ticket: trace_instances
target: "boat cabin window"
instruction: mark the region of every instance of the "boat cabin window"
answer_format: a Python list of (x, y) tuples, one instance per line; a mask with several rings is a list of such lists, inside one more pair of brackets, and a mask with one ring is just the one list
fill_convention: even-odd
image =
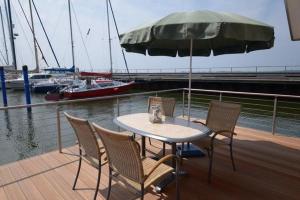
[(51, 78), (51, 75), (47, 74), (40, 74), (36, 75), (33, 75), (29, 78), (32, 79), (47, 79)]
[(99, 86), (104, 87), (112, 86), (115, 85), (111, 82), (107, 82), (109, 83), (98, 83)]

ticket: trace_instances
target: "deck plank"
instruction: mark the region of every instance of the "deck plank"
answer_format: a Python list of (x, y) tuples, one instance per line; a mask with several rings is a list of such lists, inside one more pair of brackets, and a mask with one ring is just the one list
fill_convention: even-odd
[(15, 182), (13, 177), (10, 171), (8, 166), (1, 168), (1, 173), (0, 175), (2, 180), (5, 180), (5, 184), (2, 186), (4, 190), (5, 194), (6, 192), (7, 199), (12, 200), (26, 200), (26, 198), (19, 185), (18, 182)]
[(35, 186), (40, 192), (46, 200), (59, 200), (63, 199), (58, 193), (53, 186), (49, 181), (45, 175), (46, 172), (47, 174), (47, 170), (42, 168), (36, 164), (36, 161), (41, 158), (37, 157), (34, 157), (32, 158), (31, 158), (21, 161), (20, 164), (26, 173), (28, 177), (31, 177), (31, 179)]
[[(234, 140), (234, 154), (238, 171), (233, 172), (229, 156), (229, 152), (227, 147), (222, 147), (216, 148), (214, 160), (212, 183), (207, 184), (208, 157), (184, 159), (182, 169), (188, 172), (188, 176), (180, 177), (180, 190), (182, 199), (294, 199), (298, 199), (300, 195), (300, 138), (296, 138), (279, 135), (273, 136), (269, 133), (246, 128), (237, 127), (238, 136)], [(63, 149), (63, 154), (55, 151), (16, 162), (0, 166), (0, 199), (6, 200), (23, 199), (44, 199), (87, 200), (92, 199), (95, 189), (97, 173), (97, 169), (84, 162), (83, 163), (77, 186), (75, 191), (71, 190), (75, 176), (78, 164), (78, 146), (73, 146)], [(137, 199), (138, 195), (131, 190), (126, 189), (122, 184), (113, 181), (113, 183), (111, 199)], [(162, 194), (158, 194), (153, 191), (153, 187), (147, 190), (145, 199), (175, 199), (175, 186), (173, 182)], [(108, 166), (102, 168), (101, 180), (97, 200), (105, 199), (108, 181)], [(162, 143), (152, 139), (152, 145), (147, 144), (148, 152), (146, 152), (161, 153)], [(171, 147), (167, 145), (168, 152)]]
[(35, 200), (44, 200), (44, 198), (34, 185), (30, 178), (27, 178), (25, 172), (18, 162), (17, 162), (13, 165), (11, 165), (9, 169), (15, 180), (14, 181), (18, 182), (19, 185), (26, 198), (26, 199)]
[(0, 199), (3, 200), (7, 200), (7, 198), (4, 190), (3, 187), (0, 187)]

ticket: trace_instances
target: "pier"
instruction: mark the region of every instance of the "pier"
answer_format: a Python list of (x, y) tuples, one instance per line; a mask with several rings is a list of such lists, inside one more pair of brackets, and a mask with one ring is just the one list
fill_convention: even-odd
[[(257, 67), (221, 67), (199, 68), (193, 68), (193, 72), (192, 76), (193, 82), (212, 82), (219, 83), (217, 82), (250, 83), (272, 83), (276, 84), (295, 83), (300, 83), (300, 66), (265, 66), (267, 67), (259, 66), (261, 67), (255, 66)], [(147, 82), (154, 81), (169, 81), (186, 82), (188, 79), (188, 68), (162, 68), (160, 69), (142, 68), (130, 70), (130, 78), (137, 81)], [(123, 80), (128, 79), (128, 75), (127, 71), (120, 69), (115, 69), (113, 74), (113, 78)]]
[[(265, 66), (267, 67), (259, 66), (253, 67), (227, 67), (193, 68), (192, 81), (193, 88), (198, 88), (214, 90), (225, 90), (249, 92), (270, 93), (277, 93), (291, 95), (300, 95), (300, 91), (296, 88), (300, 88), (300, 66)], [(130, 74), (128, 75), (127, 71), (123, 69), (115, 69), (113, 76), (114, 79), (123, 80), (134, 80), (140, 84), (140, 88), (144, 89), (149, 88), (153, 90), (183, 87), (186, 87), (188, 83), (188, 76), (189, 68), (162, 68), (160, 69), (142, 68), (130, 70)]]

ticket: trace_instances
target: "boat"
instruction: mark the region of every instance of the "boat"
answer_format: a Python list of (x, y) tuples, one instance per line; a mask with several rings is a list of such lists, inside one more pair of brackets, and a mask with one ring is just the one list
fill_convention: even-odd
[[(111, 39), (110, 32), (109, 19), (108, 6), (107, 8), (108, 32), (109, 36), (108, 40), (109, 44), (110, 62), (110, 72), (108, 73), (86, 72), (82, 72), (79, 74), (85, 81), (80, 84), (73, 84), (59, 91), (59, 93), (48, 93), (45, 98), (47, 100), (72, 99), (78, 99), (98, 97), (119, 94), (127, 91), (133, 87), (134, 83), (133, 81), (128, 83), (112, 80), (111, 81), (112, 75), (112, 62)], [(70, 24), (71, 42), (72, 56), (73, 66), (75, 66), (74, 59), (74, 50), (72, 30), (72, 22), (71, 17), (70, 0), (69, 3), (69, 12)], [(125, 61), (125, 55), (123, 53), (124, 60), (128, 70), (126, 59)], [(97, 77), (102, 77), (100, 79)]]
[[(43, 81), (46, 81), (54, 76), (50, 75), (52, 74), (44, 73), (32, 73), (34, 74), (29, 74), (28, 77), (30, 86), (35, 83)], [(24, 89), (24, 78), (22, 77), (18, 77), (20, 78), (14, 79), (6, 80), (6, 87), (7, 89), (22, 90)]]
[(93, 80), (95, 81), (86, 80), (86, 83), (78, 86), (76, 87), (73, 86), (67, 87), (60, 91), (60, 94), (61, 92), (63, 98), (68, 99), (78, 99), (89, 98), (105, 96), (114, 95), (122, 93), (127, 91), (133, 87), (134, 83), (133, 81), (128, 83), (120, 82), (121, 81), (107, 80)]
[(32, 87), (32, 92), (37, 93), (42, 93), (44, 94), (48, 92), (58, 92), (62, 89), (70, 85), (75, 84), (76, 84), (75, 82), (81, 81), (79, 80), (74, 80), (73, 77), (66, 77), (64, 78), (52, 78), (46, 81), (38, 82), (33, 84)]

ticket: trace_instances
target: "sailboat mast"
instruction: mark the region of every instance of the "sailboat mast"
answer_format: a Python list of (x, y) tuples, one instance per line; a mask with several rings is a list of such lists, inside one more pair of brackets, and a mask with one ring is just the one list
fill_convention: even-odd
[(112, 74), (113, 70), (113, 66), (112, 66), (113, 64), (112, 59), (112, 55), (111, 40), (110, 25), (109, 10), (109, 1), (107, 0), (106, 1), (107, 17), (108, 33), (109, 40), (108, 38), (109, 44), (109, 48), (110, 64), (110, 71)]
[(33, 37), (34, 46), (35, 60), (36, 66), (36, 70), (38, 73), (40, 68), (39, 66), (38, 51), (37, 46), (35, 33), (34, 22), (33, 17), (32, 6), (32, 2), (33, 1), (29, 0), (29, 6), (31, 21), (31, 29)]
[(9, 20), (10, 36), (11, 46), (12, 54), (13, 62), (12, 64), (14, 67), (16, 71), (17, 69), (16, 53), (15, 48), (14, 38), (13, 27), (12, 18), (11, 9), (11, 5), (10, 0), (7, 0), (7, 4), (8, 12)]
[(68, 0), (69, 17), (70, 28), (71, 42), (72, 58), (72, 66), (75, 67), (75, 62), (74, 47), (74, 43), (73, 34), (72, 19), (71, 7), (71, 3), (70, 0)]
[(2, 8), (0, 5), (0, 10), (1, 20), (2, 30), (3, 34), (4, 44), (6, 55), (6, 64), (9, 65), (8, 48), (7, 50), (6, 36), (4, 27), (3, 16), (2, 12)]

